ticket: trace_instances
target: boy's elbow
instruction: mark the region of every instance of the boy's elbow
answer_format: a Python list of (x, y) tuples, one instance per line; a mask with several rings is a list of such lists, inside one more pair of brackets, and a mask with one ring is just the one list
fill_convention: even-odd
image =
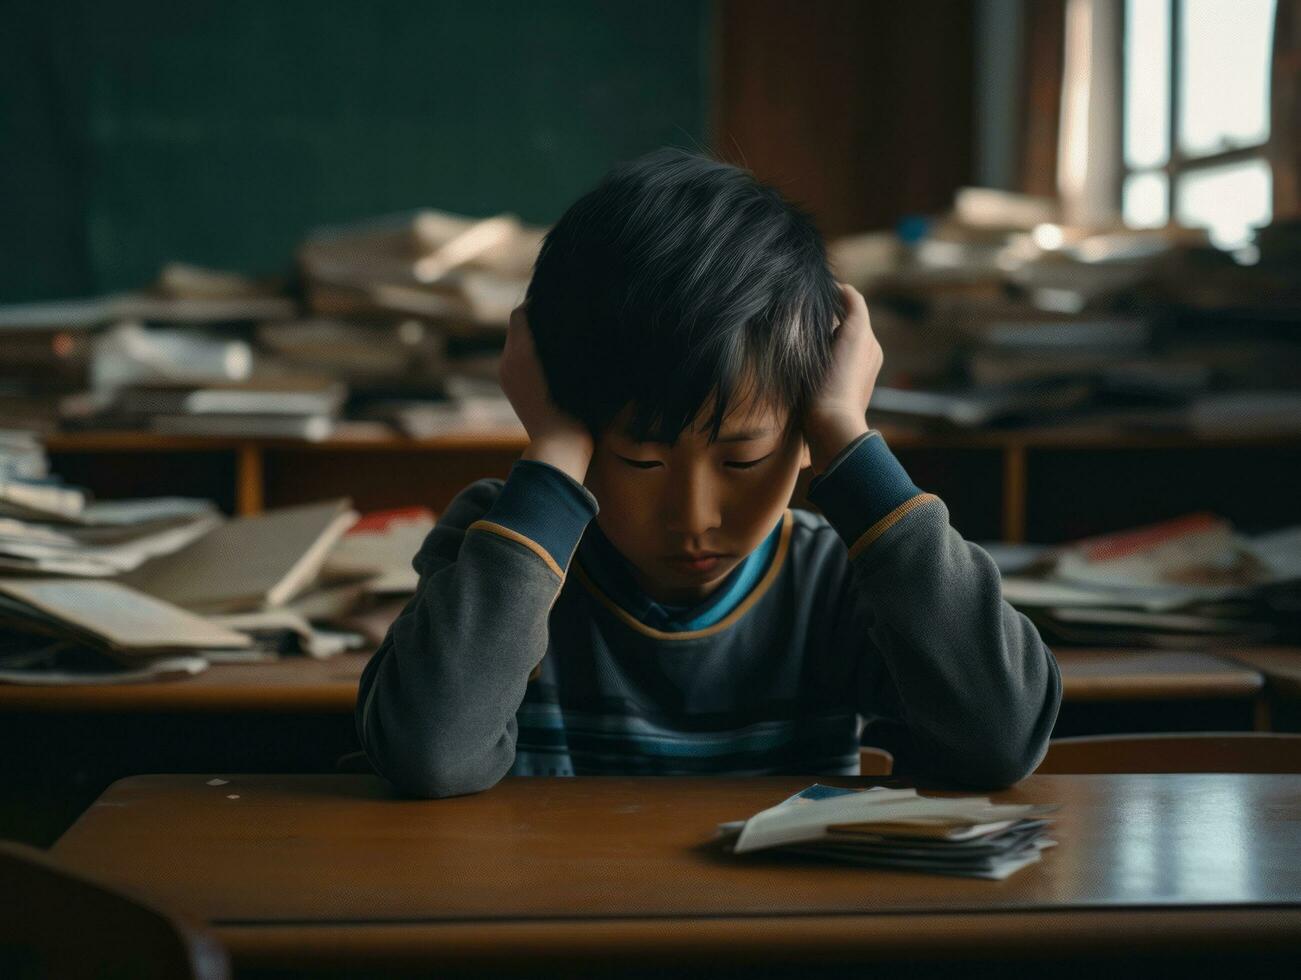
[(974, 760), (970, 769), (980, 782), (983, 789), (1001, 789), (1011, 787), (1034, 772), (1045, 757), (1058, 714), (1061, 700), (1061, 680), (1054, 661), (1050, 672), (1044, 699), (1028, 723), (1023, 728), (993, 733), (984, 743), (985, 749), (978, 760)]
[(421, 772), (410, 778), (390, 779), (391, 783), (406, 796), (423, 799), (440, 799), (475, 794), (491, 789), (499, 782), (501, 777), (487, 777), (481, 773), (461, 773), (436, 771), (434, 772)]
[(377, 751), (368, 744), (366, 753), (375, 769), (402, 794), (413, 798), (438, 799), (474, 794), (493, 788), (509, 771), (512, 761), (499, 751), (490, 752), (487, 758), (468, 759), (465, 755), (427, 748), (419, 749), (405, 748), (399, 753)]
[(975, 781), (971, 788), (992, 791), (1010, 788), (1032, 773), (1042, 759), (1043, 751), (1036, 747), (1033, 751), (1028, 753), (992, 752), (984, 756), (966, 769), (966, 777)]
[(964, 739), (962, 749), (950, 745), (936, 752), (934, 769), (938, 777), (964, 789), (990, 791), (1010, 788), (1034, 772), (1045, 757), (1060, 705), (1061, 694), (1059, 677), (1054, 669), (1044, 700), (1025, 725), (1000, 726), (977, 737)]

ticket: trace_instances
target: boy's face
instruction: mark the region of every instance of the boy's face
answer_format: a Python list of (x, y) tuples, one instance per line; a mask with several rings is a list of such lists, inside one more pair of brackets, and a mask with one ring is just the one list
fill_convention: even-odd
[(634, 441), (624, 429), (632, 409), (625, 409), (598, 439), (586, 482), (601, 506), (597, 521), (602, 531), (634, 568), (641, 590), (659, 602), (682, 604), (705, 598), (773, 530), (788, 504), (801, 468), (810, 464), (799, 426), (788, 426), (788, 411), (750, 398), (736, 406), (724, 421), (717, 440), (711, 444), (698, 426), (705, 412), (671, 444)]

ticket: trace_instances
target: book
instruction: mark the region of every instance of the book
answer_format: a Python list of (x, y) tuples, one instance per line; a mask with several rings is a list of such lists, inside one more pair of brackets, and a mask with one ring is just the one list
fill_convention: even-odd
[(317, 378), (297, 379), (263, 379), (250, 381), (200, 385), (159, 383), (133, 385), (118, 392), (113, 408), (115, 412), (132, 415), (331, 415), (341, 408), (347, 395), (346, 387), (336, 381)]
[(315, 442), (323, 441), (333, 434), (336, 424), (333, 417), (323, 415), (214, 414), (210, 415), (160, 415), (149, 418), (149, 430), (161, 434), (239, 437), (281, 439), (298, 439)]
[(207, 612), (243, 612), (283, 606), (313, 582), (331, 549), (358, 517), (346, 498), (319, 503), (283, 508), (256, 515), (232, 519), (180, 550), (152, 560), (122, 578), (123, 582), (186, 609)]
[(76, 637), (121, 654), (153, 654), (170, 651), (249, 647), (251, 643), (249, 636), (221, 626), (119, 582), (77, 579), (30, 579), (0, 578), (0, 621), (12, 626), (25, 626), (37, 632)]
[(55, 480), (45, 479), (21, 479), (13, 477), (0, 477), (0, 515), (14, 515), (33, 519), (48, 518), (75, 518), (85, 507), (87, 494), (83, 490), (65, 485)]
[(365, 578), (365, 591), (370, 594), (413, 594), (417, 588), (418, 576), (412, 565), (413, 558), (434, 526), (434, 515), (426, 509), (417, 507), (369, 514), (362, 518), (337, 544), (326, 561), (321, 574), (333, 579)]
[(962, 427), (973, 427), (1011, 418), (1041, 415), (1083, 406), (1089, 400), (1092, 389), (1087, 383), (1027, 383), (1015, 385), (971, 387), (946, 391), (915, 390), (885, 386), (875, 388), (872, 397), (872, 410), (878, 412), (938, 421)]

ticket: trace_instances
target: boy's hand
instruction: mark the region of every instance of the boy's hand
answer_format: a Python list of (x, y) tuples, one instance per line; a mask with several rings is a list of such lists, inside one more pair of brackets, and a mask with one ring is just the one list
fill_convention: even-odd
[(560, 469), (579, 483), (584, 481), (594, 450), (593, 438), (583, 424), (562, 411), (551, 401), (526, 316), (525, 309), (523, 304), (512, 312), (505, 346), (499, 367), (500, 384), (530, 438), (530, 443), (521, 457), (548, 463)]
[(867, 306), (861, 294), (850, 285), (839, 283), (846, 307), (846, 316), (833, 334), (831, 367), (821, 390), (811, 401), (804, 415), (803, 430), (815, 471), (820, 473), (851, 442), (868, 431), (866, 412), (877, 377), (883, 363), (883, 351), (872, 331)]

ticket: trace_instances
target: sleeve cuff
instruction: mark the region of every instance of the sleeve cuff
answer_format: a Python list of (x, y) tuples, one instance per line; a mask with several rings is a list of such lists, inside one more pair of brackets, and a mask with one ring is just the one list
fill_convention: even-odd
[(562, 572), (566, 571), (575, 549), (586, 527), (599, 511), (596, 500), (588, 490), (557, 468), (536, 460), (518, 460), (514, 464), (500, 494), (482, 520), (512, 531), (536, 544), (551, 557)]
[(808, 499), (821, 511), (847, 544), (852, 547), (871, 528), (902, 505), (923, 493), (914, 484), (879, 432), (871, 431), (848, 446), (810, 485)]

